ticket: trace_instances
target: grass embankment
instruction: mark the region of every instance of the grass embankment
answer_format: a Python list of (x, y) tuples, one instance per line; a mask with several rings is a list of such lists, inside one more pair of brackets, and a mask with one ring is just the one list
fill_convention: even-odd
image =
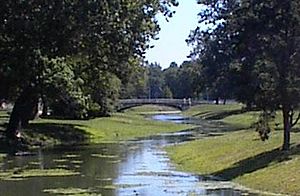
[[(130, 112), (118, 113), (113, 114), (111, 117), (99, 118), (88, 120), (68, 120), (46, 119), (39, 119), (32, 122), (31, 123), (29, 128), (24, 130), (24, 133), (29, 141), (35, 143), (41, 143), (45, 145), (62, 144), (85, 143), (113, 142), (116, 141), (125, 140), (148, 136), (166, 132), (174, 132), (190, 128), (192, 126), (170, 123), (153, 121), (144, 117), (141, 113), (151, 111), (152, 113), (158, 109), (162, 111), (170, 108), (154, 107), (146, 106), (144, 110), (142, 106), (134, 110), (130, 110)], [(8, 119), (8, 115), (2, 111), (0, 117), (0, 131), (4, 132), (4, 123), (7, 123)]]
[(166, 113), (180, 113), (180, 110), (177, 110), (176, 108), (164, 106), (154, 105), (144, 105), (142, 106), (134, 107), (126, 110), (126, 113), (129, 114), (149, 115), (155, 114)]
[[(282, 130), (280, 130), (281, 124), (271, 134), (270, 139), (264, 142), (260, 140), (253, 128), (249, 128), (257, 119), (259, 112), (237, 112), (239, 106), (235, 105), (223, 106), (207, 106), (203, 105), (192, 109), (185, 113), (201, 114), (200, 116), (204, 118), (206, 117), (219, 119), (230, 124), (237, 124), (243, 127), (249, 127), (233, 132), (227, 132), (222, 136), (210, 137), (191, 142), (185, 143), (181, 145), (171, 146), (167, 148), (171, 158), (177, 165), (178, 169), (203, 174), (211, 174), (225, 178), (254, 189), (271, 192), (295, 195), (300, 195), (300, 177), (299, 173), (300, 165), (300, 132), (294, 131), (291, 135), (291, 139), (292, 147), (290, 152), (282, 152), (280, 148), (282, 144)], [(273, 124), (281, 122), (281, 118), (279, 112)]]

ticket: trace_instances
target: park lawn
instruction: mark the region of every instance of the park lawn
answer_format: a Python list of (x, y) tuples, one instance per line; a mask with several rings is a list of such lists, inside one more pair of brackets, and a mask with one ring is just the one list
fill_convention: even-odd
[(100, 118), (88, 121), (85, 124), (84, 130), (91, 135), (92, 141), (97, 143), (103, 141), (112, 141), (125, 140), (148, 136), (155, 135), (162, 133), (171, 132), (175, 132), (191, 128), (193, 127), (189, 125), (171, 123), (161, 122), (151, 120), (147, 119), (140, 115), (128, 114), (124, 114), (116, 113), (112, 117), (104, 118)]
[(258, 135), (251, 126), (257, 121), (259, 114), (257, 111), (244, 112), (230, 115), (231, 111), (238, 109), (228, 105), (229, 113), (224, 106), (208, 106), (203, 105), (190, 109), (194, 114), (201, 113), (202, 111), (195, 112), (198, 109), (205, 108), (204, 118), (208, 114), (218, 115), (222, 113), (224, 118), (217, 119), (230, 124), (246, 128), (233, 132), (226, 132), (223, 136), (208, 137), (179, 145), (166, 147), (166, 149), (172, 160), (176, 165), (178, 169), (201, 174), (207, 174), (219, 176), (238, 183), (247, 187), (263, 191), (295, 195), (300, 194), (300, 175), (298, 175), (300, 166), (300, 132), (296, 129), (291, 134), (291, 142), (292, 144), (290, 152), (282, 152), (280, 149), (283, 141), (282, 122), (281, 112), (278, 112), (272, 124), (281, 123), (270, 135), (270, 139), (264, 142), (260, 140)]
[[(97, 118), (89, 120), (64, 120), (42, 119), (33, 122), (33, 125), (41, 125), (40, 128), (43, 129), (43, 124), (47, 125), (51, 124), (53, 127), (62, 125), (62, 127), (72, 126), (77, 132), (79, 136), (81, 134), (87, 138), (89, 143), (113, 142), (118, 141), (127, 140), (154, 135), (162, 133), (179, 131), (191, 128), (193, 127), (189, 125), (177, 124), (173, 123), (159, 122), (148, 119), (140, 115), (129, 114), (123, 113), (114, 113), (111, 117)], [(56, 131), (60, 132), (63, 130), (53, 128), (54, 133)]]
[[(260, 111), (249, 111), (243, 110), (244, 105), (235, 103), (233, 104), (221, 105), (211, 104), (203, 104), (191, 107), (189, 110), (183, 111), (183, 115), (192, 117), (197, 118), (213, 120), (218, 120), (236, 127), (247, 128), (253, 127), (253, 125), (259, 120)], [(276, 113), (275, 118), (270, 121), (270, 126), (277, 130), (283, 130), (283, 122), (282, 113), (279, 109)], [(300, 122), (294, 127), (298, 129), (300, 128)]]
[(139, 106), (127, 109), (126, 112), (128, 114), (134, 114), (147, 115), (163, 113), (177, 113), (181, 112), (177, 109), (172, 107), (156, 105), (142, 105), (144, 106)]
[(253, 124), (257, 122), (259, 117), (260, 112), (256, 111), (248, 111), (250, 112), (241, 113), (243, 114), (238, 114), (230, 115), (222, 119), (220, 120), (228, 124), (234, 125), (245, 128), (249, 128), (249, 127), (253, 126)]
[[(48, 119), (40, 119), (32, 121), (29, 127), (24, 130), (24, 134), (29, 141), (29, 142), (46, 145), (68, 144), (85, 143), (90, 143), (111, 142), (134, 139), (136, 138), (149, 136), (169, 132), (175, 132), (191, 128), (194, 126), (188, 125), (171, 123), (167, 122), (160, 122), (151, 120), (138, 113), (143, 112), (143, 106), (136, 112), (115, 113), (110, 117), (98, 118), (87, 120), (70, 120)], [(0, 129), (4, 132), (4, 123), (8, 121), (8, 115), (3, 112), (0, 114), (6, 117), (2, 122), (0, 117)], [(146, 106), (144, 110), (154, 112), (155, 108), (150, 110), (150, 106)]]
[[(227, 105), (219, 104), (220, 105), (212, 104), (200, 104), (202, 105), (198, 105), (194, 106), (183, 112), (183, 115), (193, 117), (201, 118), (205, 119), (210, 118), (219, 117), (219, 115), (225, 114), (229, 112), (232, 112), (239, 111), (242, 109), (243, 105), (241, 104), (225, 104)], [(222, 116), (220, 116), (221, 119)]]
[[(248, 111), (246, 112), (242, 112), (241, 114), (237, 114), (229, 115), (220, 120), (228, 124), (234, 125), (245, 128), (253, 127), (253, 126), (259, 119), (260, 111)], [(278, 110), (276, 113), (275, 118), (271, 119), (270, 123), (269, 121), (270, 127), (274, 130), (283, 130), (283, 121), (282, 112)], [(294, 126), (295, 129), (299, 129), (300, 127), (300, 123), (299, 123)]]
[(278, 193), (293, 194), (300, 193), (300, 178), (299, 174), (300, 162), (300, 133), (292, 133), (292, 150), (288, 153), (280, 151), (280, 147), (282, 143), (282, 133), (278, 131), (274, 132), (268, 141), (262, 142), (253, 130), (244, 130), (242, 131), (228, 133), (222, 136), (214, 137), (210, 137), (187, 143), (181, 145), (171, 146), (167, 148), (168, 153), (179, 169), (200, 174), (210, 174), (219, 176), (229, 180), (232, 180), (243, 185), (250, 188)]

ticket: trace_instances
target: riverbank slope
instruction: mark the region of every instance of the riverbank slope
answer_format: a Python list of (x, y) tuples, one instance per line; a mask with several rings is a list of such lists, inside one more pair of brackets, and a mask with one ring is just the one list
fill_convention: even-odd
[(264, 142), (260, 140), (258, 135), (251, 126), (257, 119), (259, 112), (255, 111), (249, 112), (241, 110), (241, 105), (203, 105), (194, 107), (184, 113), (187, 115), (205, 119), (216, 119), (234, 125), (241, 127), (239, 130), (224, 132), (222, 136), (209, 137), (186, 143), (179, 145), (167, 147), (167, 150), (173, 162), (175, 162), (178, 169), (201, 174), (215, 175), (238, 183), (254, 189), (276, 193), (295, 195), (300, 195), (300, 177), (299, 173), (300, 163), (300, 132), (295, 129), (291, 134), (291, 142), (292, 144), (290, 152), (282, 152), (280, 148), (282, 144), (282, 126), (279, 124), (281, 119), (278, 114), (273, 123), (277, 125), (271, 135), (270, 139)]
[[(26, 141), (31, 145), (40, 145), (44, 146), (61, 145), (66, 145), (87, 144), (107, 142), (114, 142), (133, 139), (143, 137), (169, 132), (175, 132), (191, 128), (193, 127), (190, 125), (177, 124), (168, 122), (160, 122), (145, 118), (144, 113), (155, 113), (155, 111), (166, 112), (171, 109), (166, 107), (146, 106), (136, 108), (123, 113), (115, 113), (110, 117), (98, 118), (87, 120), (70, 120), (48, 119), (38, 119), (31, 122), (28, 128), (27, 128), (22, 131)], [(9, 116), (6, 111), (0, 111), (0, 135), (4, 135), (5, 125), (8, 121)]]

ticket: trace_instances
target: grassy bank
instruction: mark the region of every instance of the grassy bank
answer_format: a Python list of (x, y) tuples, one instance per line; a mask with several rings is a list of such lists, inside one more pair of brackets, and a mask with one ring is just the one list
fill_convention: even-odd
[(198, 105), (194, 106), (187, 110), (183, 112), (184, 115), (194, 117), (205, 119), (212, 119), (210, 118), (216, 119), (220, 119), (224, 117), (225, 116), (237, 113), (240, 113), (243, 106), (244, 105), (238, 104), (228, 104), (224, 105), (206, 104), (200, 104), (202, 105)]
[(177, 113), (181, 112), (177, 109), (172, 107), (156, 105), (142, 105), (144, 106), (135, 107), (128, 109), (125, 112), (128, 114), (134, 114), (144, 115), (164, 113)]
[[(271, 137), (268, 141), (262, 142), (252, 127), (234, 132), (227, 132), (222, 136), (204, 138), (196, 141), (185, 143), (181, 145), (172, 146), (167, 148), (168, 153), (179, 169), (202, 174), (210, 174), (222, 177), (226, 179), (231, 180), (251, 188), (264, 191), (295, 195), (299, 195), (300, 191), (300, 176), (298, 175), (300, 166), (300, 133), (296, 131), (291, 134), (291, 138), (292, 148), (290, 152), (283, 152), (279, 149), (282, 144), (282, 131), (278, 128), (271, 133)], [(199, 106), (186, 113), (201, 113), (200, 117), (214, 117), (228, 123), (241, 125), (248, 128), (258, 117), (258, 112), (238, 112), (236, 106), (203, 106)], [(202, 108), (207, 110), (204, 112), (196, 110)], [(274, 121), (281, 120), (280, 115)]]
[[(111, 117), (99, 118), (88, 120), (68, 120), (46, 119), (39, 119), (31, 122), (30, 127), (24, 130), (24, 134), (29, 142), (32, 143), (47, 145), (61, 144), (88, 143), (111, 142), (131, 139), (153, 135), (168, 132), (174, 132), (190, 128), (192, 127), (188, 125), (182, 125), (171, 123), (153, 121), (144, 117), (141, 113), (151, 111), (153, 114), (158, 108), (160, 112), (170, 108), (156, 107), (145, 106), (147, 107), (139, 107), (134, 110), (130, 110), (130, 112), (118, 113), (113, 114)], [(0, 130), (3, 134), (4, 129), (4, 125), (8, 120), (8, 116), (3, 110), (0, 115)]]

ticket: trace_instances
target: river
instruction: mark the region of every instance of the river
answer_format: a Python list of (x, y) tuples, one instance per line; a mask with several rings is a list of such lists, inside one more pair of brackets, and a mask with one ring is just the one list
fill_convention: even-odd
[[(167, 134), (118, 143), (93, 145), (88, 146), (56, 147), (52, 149), (40, 149), (34, 155), (26, 156), (16, 156), (6, 157), (0, 166), (2, 174), (8, 171), (22, 172), (28, 170), (40, 171), (50, 169), (55, 169), (60, 168), (75, 171), (76, 173), (70, 176), (36, 176), (17, 178), (4, 179), (0, 180), (0, 195), (9, 196), (24, 196), (53, 195), (57, 194), (59, 195), (68, 194), (62, 190), (70, 190), (69, 194), (77, 192), (77, 195), (102, 195), (107, 196), (140, 195), (152, 196), (177, 195), (220, 195), (224, 196), (241, 195), (247, 195), (247, 191), (239, 190), (236, 185), (230, 182), (221, 181), (211, 176), (201, 176), (177, 171), (174, 166), (170, 161), (162, 147), (166, 145), (172, 145), (193, 139), (203, 133), (196, 133), (189, 131), (172, 134)], [(180, 123), (192, 123), (178, 115), (156, 115), (151, 118), (158, 120), (173, 121)], [(205, 125), (212, 129), (217, 128), (209, 123)], [(204, 124), (197, 122), (192, 122), (197, 124)]]

